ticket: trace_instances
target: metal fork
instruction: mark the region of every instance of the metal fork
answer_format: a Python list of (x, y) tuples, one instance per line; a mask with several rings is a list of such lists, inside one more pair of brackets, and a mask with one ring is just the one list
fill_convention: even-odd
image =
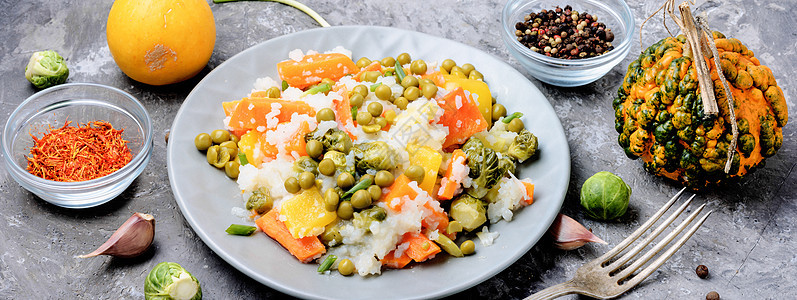
[(675, 243), (649, 265), (637, 273), (636, 272), (661, 251), (693, 222), (706, 205), (704, 204), (699, 207), (683, 221), (670, 233), (642, 256), (632, 261), (634, 257), (638, 254), (668, 227), (687, 207), (694, 200), (695, 194), (686, 201), (661, 224), (638, 244), (615, 261), (611, 261), (638, 239), (672, 206), (685, 190), (685, 187), (673, 197), (654, 215), (632, 234), (615, 247), (600, 257), (585, 264), (577, 269), (575, 276), (569, 281), (549, 287), (526, 298), (526, 300), (537, 299), (551, 299), (570, 294), (581, 294), (600, 299), (608, 299), (616, 297), (622, 294), (638, 284), (657, 269), (679, 249), (698, 229), (705, 221), (712, 211), (706, 213)]

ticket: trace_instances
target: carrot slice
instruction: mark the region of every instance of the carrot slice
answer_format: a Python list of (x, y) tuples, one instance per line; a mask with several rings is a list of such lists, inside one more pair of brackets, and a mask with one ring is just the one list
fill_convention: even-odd
[(534, 202), (533, 198), (534, 192), (534, 184), (525, 181), (521, 181), (525, 189), (525, 193), (523, 201), (528, 205), (532, 204)]
[(383, 266), (390, 268), (398, 269), (403, 268), (413, 260), (407, 255), (406, 251), (402, 252), (402, 255), (397, 257), (395, 255), (395, 249), (387, 254), (384, 258), (380, 260)]
[(456, 88), (456, 89), (437, 100), (440, 107), (444, 109), (444, 112), (440, 119), (439, 124), (446, 125), (449, 129), (449, 134), (446, 138), (443, 144), (443, 148), (447, 148), (453, 145), (457, 145), (462, 144), (475, 133), (480, 132), (488, 128), (489, 124), (484, 118), (479, 110), (477, 103), (470, 98), (466, 96), (462, 88)]
[(444, 77), (444, 73), (440, 71), (436, 71), (434, 72), (422, 75), (423, 80), (424, 79), (428, 79), (432, 80), (434, 84), (440, 87), (444, 87), (446, 82)]
[(395, 178), (394, 183), (389, 187), (390, 191), (382, 197), (380, 201), (386, 202), (387, 206), (391, 209), (395, 211), (400, 211), (403, 202), (402, 198), (405, 196), (409, 196), (409, 198), (415, 198), (418, 194), (416, 190), (407, 185), (411, 181), (406, 175), (402, 174)]
[[(229, 125), (233, 130), (245, 132), (249, 130), (253, 130), (259, 127), (266, 128), (272, 127), (279, 123), (290, 121), (291, 117), (293, 113), (304, 114), (313, 117), (315, 116), (315, 110), (309, 105), (302, 101), (293, 101), (269, 98), (253, 97), (246, 97), (241, 100), (230, 115)], [(272, 124), (268, 124), (267, 116), (276, 108), (279, 112), (275, 117), (277, 122)]]
[(409, 246), (405, 253), (416, 262), (421, 262), (431, 258), (434, 255), (442, 251), (439, 246), (422, 234), (415, 232), (409, 232), (404, 234), (400, 243), (408, 243)]
[(255, 221), (258, 227), (269, 236), (275, 240), (288, 250), (293, 255), (303, 263), (308, 263), (325, 252), (326, 248), (316, 236), (310, 236), (297, 239), (293, 237), (283, 222), (278, 220), (278, 213), (274, 210), (272, 210), (259, 218)]
[(345, 131), (350, 137), (353, 141), (356, 140), (356, 136), (351, 133), (350, 130), (355, 125), (352, 114), (351, 107), (349, 99), (348, 92), (345, 88), (342, 88), (337, 91), (342, 96), (342, 100), (333, 99), (333, 108), (335, 112), (335, 117), (338, 124), (338, 129)]
[(288, 60), (277, 63), (278, 73), (281, 79), (287, 82), (290, 86), (302, 89), (321, 82), (325, 78), (337, 80), (346, 75), (356, 73), (358, 69), (354, 62), (348, 57), (339, 53), (319, 54), (304, 55), (301, 61)]
[(455, 165), (465, 165), (466, 156), (464, 152), (460, 149), (453, 150), (452, 156), (445, 174), (441, 182), (441, 186), (438, 192), (438, 199), (443, 200), (447, 200), (452, 199), (460, 182), (453, 180), (453, 170)]
[(443, 211), (438, 211), (434, 210), (428, 202), (424, 206), (434, 212), (422, 219), (422, 227), (430, 231), (437, 230), (439, 234), (444, 234), (450, 238), (456, 235), (448, 235), (446, 232), (449, 222), (449, 218), (448, 214)]

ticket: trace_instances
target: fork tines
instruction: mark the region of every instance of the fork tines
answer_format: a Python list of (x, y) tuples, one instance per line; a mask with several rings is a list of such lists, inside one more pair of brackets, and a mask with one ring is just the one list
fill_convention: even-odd
[(683, 188), (646, 222), (632, 234), (612, 249), (597, 259), (604, 271), (608, 271), (609, 275), (617, 279), (616, 284), (634, 286), (651, 274), (676, 252), (697, 230), (705, 221), (712, 211), (705, 214), (685, 232), (686, 233), (649, 265), (636, 274), (633, 274), (659, 253), (690, 225), (702, 211), (706, 204), (700, 206), (680, 223), (677, 227), (660, 241), (651, 249), (632, 262), (630, 261), (636, 256), (671, 225), (691, 203), (696, 195), (692, 196), (680, 206), (663, 222), (636, 245), (619, 258), (611, 261), (638, 239), (671, 208), (687, 188)]

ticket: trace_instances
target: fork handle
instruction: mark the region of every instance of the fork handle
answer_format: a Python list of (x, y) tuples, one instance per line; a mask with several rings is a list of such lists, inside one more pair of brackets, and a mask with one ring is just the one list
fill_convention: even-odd
[(530, 296), (525, 298), (524, 300), (541, 300), (554, 299), (562, 296), (576, 293), (580, 291), (572, 281), (567, 281), (562, 283), (546, 288)]

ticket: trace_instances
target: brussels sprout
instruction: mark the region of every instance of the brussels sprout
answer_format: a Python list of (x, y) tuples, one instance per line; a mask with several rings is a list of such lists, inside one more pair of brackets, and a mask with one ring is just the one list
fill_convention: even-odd
[(610, 220), (615, 219), (625, 214), (628, 206), (631, 192), (631, 188), (619, 177), (609, 172), (603, 171), (595, 174), (586, 180), (582, 186), (580, 197), (580, 203), (584, 208), (587, 215), (593, 218), (601, 220)]
[(353, 222), (354, 226), (367, 230), (369, 229), (372, 222), (381, 222), (386, 218), (387, 214), (385, 210), (381, 207), (377, 206), (372, 207), (356, 213), (354, 213), (354, 217)]
[(305, 137), (306, 141), (314, 140), (318, 140), (323, 144), (325, 152), (328, 151), (333, 150), (341, 152), (345, 154), (349, 153), (350, 148), (352, 147), (352, 143), (351, 139), (346, 132), (335, 128), (331, 128), (322, 136), (318, 138), (314, 138), (315, 133), (318, 129), (315, 131), (308, 133)]
[(54, 51), (49, 50), (47, 51), (41, 51), (33, 53), (25, 69), (25, 78), (38, 88), (45, 88), (66, 82), (66, 80), (69, 74), (69, 71), (64, 59)]
[(298, 175), (306, 171), (312, 173), (317, 176), (318, 172), (318, 162), (317, 162), (308, 156), (302, 156), (295, 161), (293, 165), (293, 169)]
[(462, 148), (468, 158), (468, 166), (470, 169), (469, 177), (473, 178), (473, 185), (465, 191), (476, 198), (481, 198), (485, 196), (490, 189), (500, 180), (509, 168), (505, 161), (503, 170), (499, 161), (498, 154), (493, 150), (484, 146), (482, 142), (477, 138), (471, 137)]
[(521, 163), (535, 154), (538, 146), (537, 137), (527, 130), (523, 129), (514, 140), (507, 151), (507, 154), (517, 159)]
[(273, 204), (273, 199), (270, 194), (266, 188), (260, 188), (253, 191), (251, 196), (248, 198), (245, 206), (247, 210), (254, 211), (259, 214), (267, 213), (272, 208)]
[(376, 141), (356, 145), (351, 151), (355, 151), (356, 167), (356, 171), (361, 174), (365, 174), (368, 169), (379, 171), (380, 170), (390, 170), (397, 167), (396, 156), (393, 149), (386, 143), (381, 141)]
[(486, 215), (486, 210), (484, 202), (467, 194), (463, 194), (451, 203), (450, 211), (449, 214), (453, 219), (461, 224), (464, 230), (471, 231), (479, 227), (487, 220)]
[(354, 169), (347, 165), (346, 154), (334, 150), (332, 150), (325, 153), (323, 159), (331, 159), (334, 163), (337, 170), (341, 172), (346, 172), (354, 174)]
[(516, 165), (514, 160), (511, 156), (507, 155), (499, 155), (499, 168), (501, 171), (502, 176), (507, 174), (510, 173), (514, 174), (516, 170)]
[(161, 262), (154, 267), (145, 279), (145, 300), (198, 300), (202, 298), (202, 293), (199, 281), (179, 264), (171, 262)]

